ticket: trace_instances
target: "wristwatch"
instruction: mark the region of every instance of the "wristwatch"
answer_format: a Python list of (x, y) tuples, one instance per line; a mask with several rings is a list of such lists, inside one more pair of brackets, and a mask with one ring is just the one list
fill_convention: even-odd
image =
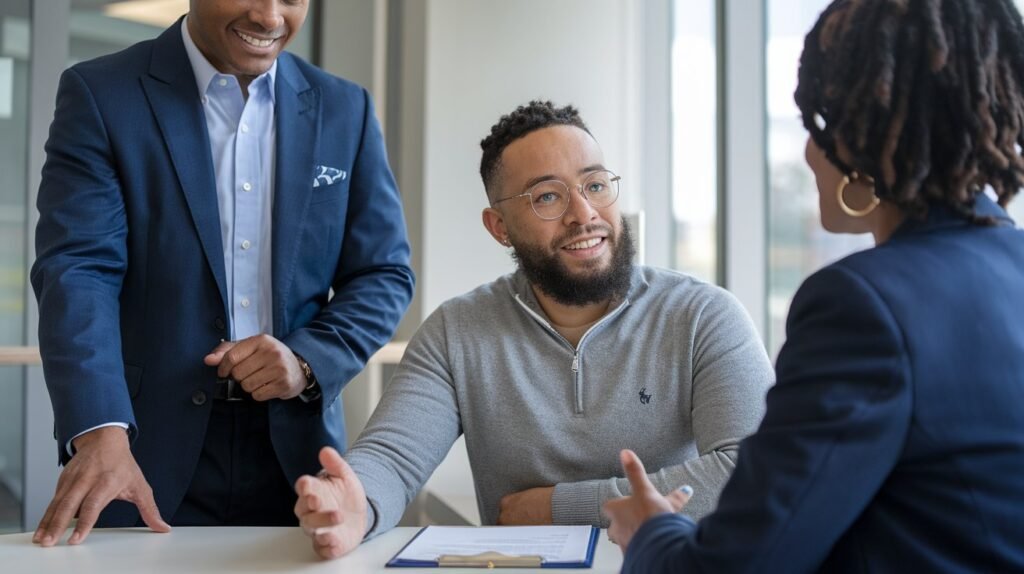
[(299, 365), (302, 370), (308, 385), (300, 392), (299, 397), (303, 402), (311, 402), (321, 397), (321, 390), (314, 373), (306, 360), (301, 356), (296, 353), (293, 353), (298, 361)]

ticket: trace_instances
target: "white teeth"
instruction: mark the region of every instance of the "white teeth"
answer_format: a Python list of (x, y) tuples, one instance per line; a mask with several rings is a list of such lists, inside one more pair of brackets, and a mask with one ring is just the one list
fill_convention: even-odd
[(603, 238), (592, 238), (592, 239), (576, 242), (569, 245), (565, 248), (571, 250), (586, 249), (595, 246), (601, 242)]
[(247, 43), (256, 47), (264, 48), (270, 46), (274, 41), (273, 39), (263, 40), (250, 36), (236, 30), (236, 32), (240, 38), (241, 38)]

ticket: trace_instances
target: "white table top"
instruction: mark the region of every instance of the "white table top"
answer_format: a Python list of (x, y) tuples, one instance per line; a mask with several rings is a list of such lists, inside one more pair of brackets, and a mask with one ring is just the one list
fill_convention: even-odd
[[(380, 572), (395, 574), (435, 573), (441, 570), (456, 570), (465, 574), (473, 570), (463, 569), (441, 569), (385, 568), (385, 564), (420, 529), (416, 528), (396, 528), (364, 544), (347, 556), (331, 561), (321, 561), (313, 552), (309, 539), (297, 528), (176, 527), (170, 534), (157, 534), (144, 529), (97, 529), (79, 546), (58, 545), (47, 549), (31, 544), (31, 532), (0, 536), (0, 571), (5, 574), (73, 572), (77, 574), (103, 573), (228, 572), (324, 572), (354, 574)], [(598, 539), (593, 568), (580, 572), (613, 573), (620, 571), (622, 554), (603, 531)], [(500, 569), (504, 573), (536, 573), (547, 570)]]

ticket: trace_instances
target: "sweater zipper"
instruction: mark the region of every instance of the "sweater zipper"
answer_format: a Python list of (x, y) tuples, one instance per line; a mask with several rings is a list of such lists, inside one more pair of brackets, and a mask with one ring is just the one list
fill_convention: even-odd
[(552, 327), (548, 321), (533, 310), (516, 294), (515, 299), (524, 310), (544, 327), (558, 337), (573, 353), (571, 368), (573, 374), (575, 399), (574, 414), (579, 415), (584, 414), (582, 378), (580, 372), (580, 355), (585, 341), (594, 329), (618, 314), (630, 304), (629, 298), (625, 299), (616, 309), (603, 317), (589, 328), (583, 335), (575, 348), (556, 330)]
[(573, 373), (575, 405), (574, 406), (574, 414), (578, 415), (582, 415), (584, 411), (583, 398), (583, 389), (581, 377), (579, 373), (579, 352), (578, 348), (574, 350), (574, 354), (571, 368)]

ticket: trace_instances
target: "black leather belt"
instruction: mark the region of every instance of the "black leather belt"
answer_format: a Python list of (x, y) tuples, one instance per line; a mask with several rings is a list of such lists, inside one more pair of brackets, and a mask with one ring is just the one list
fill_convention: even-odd
[(245, 400), (249, 401), (253, 400), (251, 394), (245, 391), (239, 383), (232, 379), (218, 379), (213, 394), (213, 398), (217, 400), (236, 401), (241, 401)]

